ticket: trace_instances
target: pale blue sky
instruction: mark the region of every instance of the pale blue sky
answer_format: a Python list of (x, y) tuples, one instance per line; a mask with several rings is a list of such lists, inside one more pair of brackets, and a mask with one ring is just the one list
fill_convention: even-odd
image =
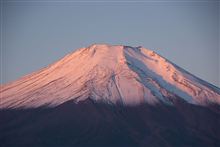
[(220, 2), (213, 0), (198, 0), (186, 1), (182, 0), (170, 1), (140, 1), (136, 2), (132, 1), (121, 2), (111, 1), (95, 1), (91, 2), (87, 1), (67, 2), (56, 1), (51, 2), (39, 1), (4, 0), (1, 4), (2, 11), (1, 16), (2, 31), (1, 34), (2, 38), (1, 45), (1, 75), (2, 73), (1, 83), (9, 82), (17, 79), (22, 76), (42, 68), (78, 48), (87, 46), (94, 43), (101, 43), (118, 44), (134, 46), (142, 46), (154, 50), (163, 56), (197, 76), (211, 83), (220, 87), (219, 72), (220, 74), (219, 64), (220, 60), (219, 41)]

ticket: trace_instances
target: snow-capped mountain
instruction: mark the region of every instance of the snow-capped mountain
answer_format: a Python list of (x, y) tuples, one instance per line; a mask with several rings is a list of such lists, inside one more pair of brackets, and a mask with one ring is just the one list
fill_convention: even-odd
[(220, 89), (196, 77), (152, 51), (141, 47), (137, 47), (123, 46), (119, 45), (115, 46), (103, 44), (95, 44), (85, 48), (79, 49), (53, 64), (39, 71), (33, 73), (11, 83), (1, 86), (0, 95), (0, 146), (15, 147), (27, 146), (38, 147), (64, 147), (68, 146), (81, 147), (119, 147), (123, 146), (128, 147), (171, 147), (182, 146), (205, 147), (209, 146), (220, 147)]
[(133, 106), (146, 103), (152, 105), (161, 103), (169, 105), (173, 105), (173, 102), (177, 100), (185, 101), (191, 104), (201, 105), (220, 104), (220, 89), (194, 76), (151, 50), (140, 47), (134, 47), (118, 45), (113, 46), (105, 44), (95, 44), (86, 48), (82, 48), (77, 50), (51, 65), (39, 71), (35, 72), (9, 84), (3, 85), (2, 84), (0, 92), (1, 98), (0, 108), (34, 108), (42, 106), (54, 107), (62, 104), (68, 101), (72, 100), (76, 103), (90, 99), (96, 102), (103, 102), (107, 104), (116, 104), (131, 105)]

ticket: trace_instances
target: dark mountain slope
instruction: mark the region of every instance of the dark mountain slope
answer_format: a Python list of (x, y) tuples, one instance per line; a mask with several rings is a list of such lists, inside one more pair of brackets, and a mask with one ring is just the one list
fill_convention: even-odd
[(51, 146), (55, 147), (72, 146), (98, 146), (102, 147), (107, 146), (133, 146), (150, 146), (154, 147), (161, 146), (165, 147), (168, 146), (194, 146), (202, 147), (213, 146), (220, 146), (220, 115), (219, 107), (203, 107), (181, 102), (175, 102), (176, 107), (164, 105), (160, 105), (154, 106), (145, 104), (133, 107), (117, 105), (111, 105), (100, 103), (94, 103), (92, 100), (88, 99), (86, 101), (76, 104), (71, 101), (69, 101), (55, 108), (42, 108), (44, 107), (33, 109), (5, 109), (0, 111), (0, 146), (14, 147), (19, 146), (34, 146), (38, 147)]

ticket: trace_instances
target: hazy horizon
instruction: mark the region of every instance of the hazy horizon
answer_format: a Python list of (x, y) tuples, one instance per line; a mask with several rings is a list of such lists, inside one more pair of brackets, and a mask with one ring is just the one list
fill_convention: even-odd
[(203, 80), (207, 81), (216, 86), (220, 87), (220, 73), (219, 28), (220, 20), (219, 11), (220, 5), (219, 1), (210, 0), (196, 1), (151, 1), (142, 1), (136, 2), (132, 1), (118, 2), (114, 1), (100, 2), (102, 1), (83, 2), (77, 1), (73, 2), (67, 1), (63, 2), (59, 1), (48, 2), (26, 1), (9, 1), (3, 0), (1, 6), (1, 84), (12, 81), (38, 70), (60, 59), (67, 54), (79, 48), (88, 46), (95, 43), (106, 43), (114, 45), (118, 44), (132, 46), (141, 46), (155, 51), (159, 54)]

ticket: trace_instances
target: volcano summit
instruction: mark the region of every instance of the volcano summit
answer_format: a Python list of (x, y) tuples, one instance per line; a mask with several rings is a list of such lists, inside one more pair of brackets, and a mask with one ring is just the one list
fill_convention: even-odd
[(118, 45), (95, 44), (88, 47), (79, 49), (70, 54), (53, 64), (29, 75), (25, 76), (18, 80), (1, 86), (0, 93), (0, 145), (5, 146), (155, 146), (220, 146), (220, 90), (219, 88), (200, 79), (174, 64), (163, 57), (152, 51), (141, 47), (134, 47)]

